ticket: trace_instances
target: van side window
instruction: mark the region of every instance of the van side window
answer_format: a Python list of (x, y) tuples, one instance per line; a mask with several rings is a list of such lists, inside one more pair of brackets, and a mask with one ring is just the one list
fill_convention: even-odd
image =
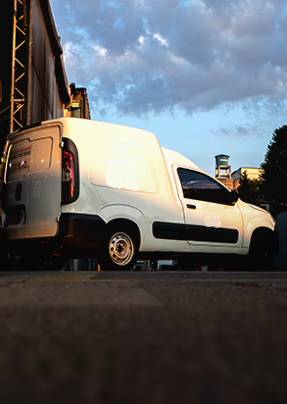
[(208, 176), (198, 172), (191, 170), (182, 168), (178, 168), (178, 173), (182, 188), (184, 198), (191, 199), (200, 200), (209, 202), (218, 203), (229, 204), (230, 201), (229, 196), (229, 192), (217, 182)]

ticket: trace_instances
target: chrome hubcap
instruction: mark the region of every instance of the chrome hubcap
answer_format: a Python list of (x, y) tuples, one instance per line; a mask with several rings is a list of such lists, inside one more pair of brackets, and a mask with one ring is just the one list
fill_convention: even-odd
[(109, 254), (112, 261), (118, 265), (123, 266), (128, 264), (132, 259), (134, 255), (134, 245), (132, 240), (127, 234), (120, 232), (114, 234), (111, 238), (109, 242)]

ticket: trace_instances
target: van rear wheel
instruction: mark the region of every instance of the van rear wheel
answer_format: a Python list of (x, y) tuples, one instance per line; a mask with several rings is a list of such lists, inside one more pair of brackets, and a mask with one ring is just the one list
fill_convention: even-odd
[(130, 270), (135, 263), (138, 255), (139, 245), (137, 238), (132, 229), (121, 230), (113, 227), (108, 230), (107, 235), (105, 238), (103, 249), (103, 256), (99, 260), (100, 267), (104, 270)]

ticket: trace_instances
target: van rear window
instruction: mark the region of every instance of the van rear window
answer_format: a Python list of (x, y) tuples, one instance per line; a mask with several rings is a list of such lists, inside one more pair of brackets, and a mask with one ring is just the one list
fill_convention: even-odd
[(31, 173), (40, 171), (44, 171), (49, 169), (51, 165), (52, 149), (53, 140), (49, 137), (45, 137), (47, 138), (42, 138), (36, 139), (31, 142), (32, 144), (32, 150), (30, 170)]
[(7, 170), (7, 181), (19, 180), (29, 173), (39, 172), (48, 170), (51, 166), (51, 162), (53, 139), (49, 137), (44, 138), (39, 138), (31, 141), (28, 139), (24, 139), (14, 143), (11, 147), (9, 155)]
[(12, 145), (9, 153), (9, 157), (7, 169), (7, 181), (9, 182), (23, 177), (29, 171), (31, 155), (31, 144), (28, 139), (24, 139), (15, 143)]

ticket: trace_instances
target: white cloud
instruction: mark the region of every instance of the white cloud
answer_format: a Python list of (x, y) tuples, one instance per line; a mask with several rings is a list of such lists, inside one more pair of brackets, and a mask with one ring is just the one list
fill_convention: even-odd
[(142, 45), (143, 45), (145, 41), (145, 38), (142, 34), (138, 39), (139, 44)]
[(106, 56), (108, 51), (107, 50), (106, 48), (96, 45), (94, 45), (93, 48), (99, 56)]
[(157, 40), (160, 44), (161, 45), (165, 47), (168, 47), (168, 43), (167, 39), (163, 37), (163, 36), (158, 33), (155, 33), (153, 36), (153, 38)]
[(171, 110), (179, 108), (189, 113), (211, 109), (223, 104), (251, 103), (256, 104), (261, 101), (271, 106), (286, 100), (287, 74), (286, 31), (287, 18), (283, 0), (217, 0), (170, 0), (144, 1), (126, 0), (122, 2), (83, 0), (64, 0), (60, 3), (53, 0), (56, 19), (65, 44), (65, 58), (71, 80), (90, 87), (90, 97), (103, 107), (116, 109), (120, 113), (140, 115), (144, 113)]

